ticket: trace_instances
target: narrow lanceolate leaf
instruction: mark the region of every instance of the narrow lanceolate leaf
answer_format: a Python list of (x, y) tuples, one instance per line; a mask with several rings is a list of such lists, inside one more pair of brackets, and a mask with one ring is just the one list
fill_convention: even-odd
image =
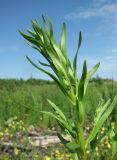
[(27, 59), (34, 67), (43, 72), (49, 76), (59, 85), (60, 85), (59, 82), (59, 80), (53, 75), (49, 72), (45, 70), (38, 66), (33, 62), (32, 61), (27, 55), (26, 57)]
[(45, 32), (48, 36), (49, 38), (50, 34), (48, 31), (48, 27), (47, 27), (45, 19), (43, 15), (42, 14), (42, 18), (44, 29)]
[(50, 116), (50, 117), (55, 119), (55, 121), (56, 119), (60, 127), (62, 125), (64, 129), (68, 130), (70, 134), (71, 132), (71, 135), (74, 135), (74, 132), (71, 127), (65, 120), (61, 119), (62, 118), (55, 113), (53, 113), (45, 111), (41, 111), (39, 112), (47, 115)]
[(110, 103), (110, 99), (102, 106), (103, 105), (99, 106), (100, 111), (96, 117), (94, 118), (95, 124), (97, 123), (103, 114), (106, 110)]
[(84, 88), (84, 95), (85, 93), (90, 79), (95, 73), (99, 67), (100, 65), (100, 63), (97, 63), (87, 74), (87, 75)]
[(51, 39), (50, 42), (54, 50), (56, 55), (58, 56), (59, 60), (62, 64), (62, 66), (66, 66), (66, 60), (63, 54), (62, 53), (62, 52), (57, 44)]
[(56, 120), (61, 124), (64, 125), (62, 126), (69, 130), (70, 129), (71, 130), (67, 123), (62, 119), (60, 118), (62, 117), (60, 117), (55, 113), (45, 111), (41, 111), (39, 112), (47, 115), (50, 116), (50, 117), (55, 119)]
[(64, 23), (63, 22), (62, 33), (60, 41), (60, 48), (62, 52), (66, 59), (68, 58), (67, 55), (66, 42), (66, 24)]
[(89, 136), (86, 142), (86, 146), (94, 139), (97, 134), (104, 123), (110, 115), (117, 104), (117, 93), (112, 102), (108, 107), (104, 113), (100, 118), (98, 121), (89, 135)]
[(38, 39), (39, 37), (42, 42), (43, 42), (43, 39), (42, 30), (39, 25), (37, 21), (36, 20), (32, 20), (32, 26), (35, 32), (38, 37)]
[(84, 94), (85, 94), (89, 81), (91, 77), (92, 77), (99, 67), (100, 63), (96, 64), (87, 74), (87, 75), (84, 88)]
[(66, 121), (67, 121), (66, 117), (65, 116), (58, 106), (56, 106), (53, 102), (48, 99), (48, 101), (49, 103), (56, 112), (57, 113), (61, 116), (60, 117)]
[(50, 30), (50, 38), (52, 38), (54, 42), (54, 39), (53, 27), (52, 23), (49, 17), (50, 16), (46, 16), (46, 18), (47, 18)]
[(32, 26), (37, 35), (40, 35), (41, 33), (41, 29), (37, 21), (36, 20), (32, 20)]
[(37, 43), (37, 40), (35, 38), (28, 35), (24, 33), (19, 30), (20, 34), (28, 41), (33, 44), (37, 45), (38, 47), (39, 43), (38, 41)]
[(39, 63), (44, 66), (50, 67), (50, 65), (42, 62), (40, 60)]
[(82, 100), (84, 95), (84, 87), (87, 74), (87, 68), (86, 61), (84, 61), (82, 73), (81, 77), (78, 88), (78, 92), (79, 100)]
[(75, 80), (77, 76), (77, 59), (78, 53), (78, 49), (77, 49), (74, 59), (73, 64), (74, 74)]
[(32, 29), (27, 28), (27, 32), (32, 35), (32, 36), (36, 38), (37, 36), (37, 34), (31, 30)]
[[(55, 115), (66, 123), (71, 129), (68, 130), (71, 132), (72, 132), (72, 128), (74, 128), (73, 124), (68, 120), (66, 118), (64, 114), (61, 109), (52, 102), (53, 101), (48, 100), (48, 101), (53, 109), (55, 113)], [(65, 128), (64, 127), (64, 129), (65, 129)]]
[(78, 46), (78, 50), (80, 48), (82, 41), (82, 34), (83, 33), (79, 32), (79, 37)]
[(26, 43), (30, 46), (35, 49), (41, 53), (41, 51), (40, 47), (38, 47), (30, 42), (26, 40)]
[(65, 137), (64, 139), (62, 135), (58, 133), (59, 134), (57, 134), (60, 140), (63, 144), (71, 153), (75, 153), (78, 148), (80, 148), (78, 143), (74, 142), (71, 142), (65, 139)]
[(82, 42), (82, 33), (80, 31), (79, 34), (78, 47), (73, 61), (74, 74), (75, 78), (78, 76), (76, 75), (77, 73), (77, 62), (78, 52)]

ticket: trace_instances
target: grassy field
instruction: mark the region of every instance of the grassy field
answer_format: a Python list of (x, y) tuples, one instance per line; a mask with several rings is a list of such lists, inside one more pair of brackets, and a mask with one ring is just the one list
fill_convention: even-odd
[[(13, 156), (15, 160), (24, 159), (22, 160), (28, 159), (29, 155), (31, 160), (60, 160), (58, 159), (70, 160), (71, 155), (61, 146), (55, 147), (49, 149), (47, 148), (40, 151), (39, 148), (32, 147), (29, 141), (27, 132), (29, 128), (33, 125), (35, 129), (40, 129), (42, 134), (52, 134), (51, 128), (58, 129), (55, 121), (47, 116), (40, 114), (40, 111), (43, 110), (49, 111), (51, 108), (46, 100), (49, 99), (54, 102), (63, 110), (64, 110), (68, 118), (75, 118), (72, 116), (73, 112), (73, 108), (67, 101), (64, 96), (59, 89), (53, 82), (41, 80), (30, 79), (26, 81), (22, 80), (23, 79), (18, 80), (10, 79), (5, 79), (0, 81), (0, 141), (1, 141), (0, 145), (5, 142), (11, 142), (15, 145), (13, 151), (9, 153), (9, 149), (6, 153), (1, 148), (0, 155), (0, 159), (9, 160), (13, 158)], [(106, 101), (110, 96), (112, 99), (117, 91), (117, 82), (110, 80), (104, 80), (97, 78), (99, 79), (94, 79), (90, 82), (89, 87), (87, 91), (86, 98), (84, 103), (86, 108), (87, 114), (86, 128), (89, 128), (88, 133), (92, 124), (95, 110), (100, 101), (103, 99)], [(110, 150), (110, 145), (111, 141), (104, 139), (99, 145), (97, 145), (96, 149), (93, 155), (87, 150), (87, 160), (98, 160), (102, 159), (106, 160), (110, 160), (111, 151)], [(113, 112), (112, 116), (103, 127), (100, 131), (99, 138), (105, 135), (107, 135), (103, 137), (109, 137), (107, 130), (109, 131), (111, 127), (111, 123), (113, 126), (113, 118), (116, 118), (117, 108)], [(22, 144), (24, 148), (27, 146), (33, 148), (31, 152), (27, 154), (24, 150), (24, 153), (17, 149), (17, 144)], [(17, 133), (21, 133), (19, 139)], [(91, 155), (93, 156), (91, 159)]]
[[(22, 80), (15, 80), (11, 79), (7, 80), (8, 79), (4, 80), (0, 80), (0, 126), (3, 126), (5, 122), (6, 121), (11, 117), (17, 116), (18, 118), (23, 120), (23, 122), (27, 125), (35, 125), (41, 127), (45, 127), (56, 124), (54, 123), (56, 122), (52, 120), (48, 117), (40, 114), (40, 110), (50, 110), (50, 107), (47, 101), (47, 99), (49, 99), (56, 103), (63, 110), (64, 110), (68, 117), (72, 117), (72, 111), (73, 109), (67, 101), (66, 101), (64, 96), (59, 89), (53, 82), (40, 80), (30, 79), (26, 81)], [(96, 106), (102, 98), (106, 101), (109, 97), (113, 97), (114, 95), (117, 91), (117, 83), (109, 80), (94, 79), (90, 84), (87, 92), (86, 97), (85, 106), (90, 119), (91, 119), (95, 109), (98, 106)]]

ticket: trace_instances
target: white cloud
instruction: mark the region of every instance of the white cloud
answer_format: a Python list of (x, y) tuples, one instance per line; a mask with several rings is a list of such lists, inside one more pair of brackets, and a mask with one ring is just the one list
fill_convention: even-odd
[(79, 18), (88, 19), (96, 17), (111, 18), (115, 21), (117, 21), (117, 13), (116, 15), (117, 11), (116, 13), (117, 9), (117, 4), (115, 3), (110, 4), (109, 2), (109, 4), (105, 4), (97, 7), (98, 6), (94, 7), (93, 6), (88, 8), (89, 9), (83, 8), (79, 11), (74, 12), (70, 13), (65, 16), (65, 19), (69, 19), (70, 20)]
[[(79, 18), (86, 20), (94, 20), (97, 24), (96, 28), (95, 29), (95, 36), (103, 36), (103, 38), (107, 38), (106, 39), (115, 41), (117, 40), (116, 36), (117, 38), (117, 2), (115, 3), (113, 3), (108, 0), (94, 0), (93, 3), (88, 6), (84, 8), (80, 8), (76, 11), (69, 13), (63, 17), (67, 20), (72, 20), (81, 19)], [(98, 19), (96, 21), (96, 18), (100, 18)]]

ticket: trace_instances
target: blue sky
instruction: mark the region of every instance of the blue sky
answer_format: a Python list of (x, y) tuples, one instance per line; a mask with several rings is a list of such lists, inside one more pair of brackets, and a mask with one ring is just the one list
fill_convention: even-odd
[(26, 44), (24, 40), (18, 32), (18, 29), (25, 31), (26, 28), (31, 28), (31, 19), (37, 19), (41, 25), (41, 15), (49, 15), (53, 23), (55, 36), (58, 43), (59, 42), (61, 31), (62, 22), (65, 21), (67, 26), (67, 48), (70, 59), (72, 62), (75, 52), (76, 52), (78, 36), (79, 31), (82, 31), (83, 36), (83, 40), (81, 48), (79, 52), (78, 65), (79, 70), (78, 74), (80, 74), (82, 67), (83, 60), (86, 59), (88, 64), (89, 69), (93, 66), (98, 62), (102, 63), (101, 64), (97, 74), (98, 75), (105, 78), (112, 78), (117, 79), (117, 13), (117, 1), (115, 0), (72, 0), (61, 0), (57, 1), (53, 0), (24, 0), (17, 1), (15, 0), (1, 0), (0, 3), (0, 66), (0, 78), (22, 78), (26, 79), (32, 77), (44, 79), (50, 79), (46, 75), (40, 72), (31, 66), (27, 61), (25, 57), (27, 55), (33, 59), (36, 62), (43, 59), (40, 54)]

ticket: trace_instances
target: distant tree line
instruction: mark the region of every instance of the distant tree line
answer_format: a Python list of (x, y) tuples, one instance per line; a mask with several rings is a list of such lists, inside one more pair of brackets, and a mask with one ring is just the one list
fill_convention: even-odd
[(53, 81), (49, 80), (44, 80), (40, 79), (30, 78), (26, 80), (25, 80), (21, 78), (19, 79), (0, 79), (0, 89), (5, 88), (3, 87), (10, 88), (17, 86), (16, 87), (23, 85), (40, 85), (51, 84), (55, 84)]
[[(17, 86), (26, 85), (24, 84), (29, 85), (40, 85), (51, 84), (55, 84), (55, 82), (51, 80), (46, 80), (40, 79), (30, 78), (26, 80), (25, 80), (21, 78), (19, 79), (0, 79), (0, 88), (2, 88), (4, 86), (8, 87)], [(102, 84), (104, 82), (111, 82), (114, 80), (106, 78), (104, 79), (98, 76), (94, 77), (89, 81), (91, 82), (95, 82), (99, 84)]]
[(91, 82), (95, 82), (99, 84), (103, 84), (103, 82), (110, 82), (115, 81), (113, 79), (103, 78), (99, 77), (101, 76), (95, 76), (97, 77), (93, 77), (90, 81)]

